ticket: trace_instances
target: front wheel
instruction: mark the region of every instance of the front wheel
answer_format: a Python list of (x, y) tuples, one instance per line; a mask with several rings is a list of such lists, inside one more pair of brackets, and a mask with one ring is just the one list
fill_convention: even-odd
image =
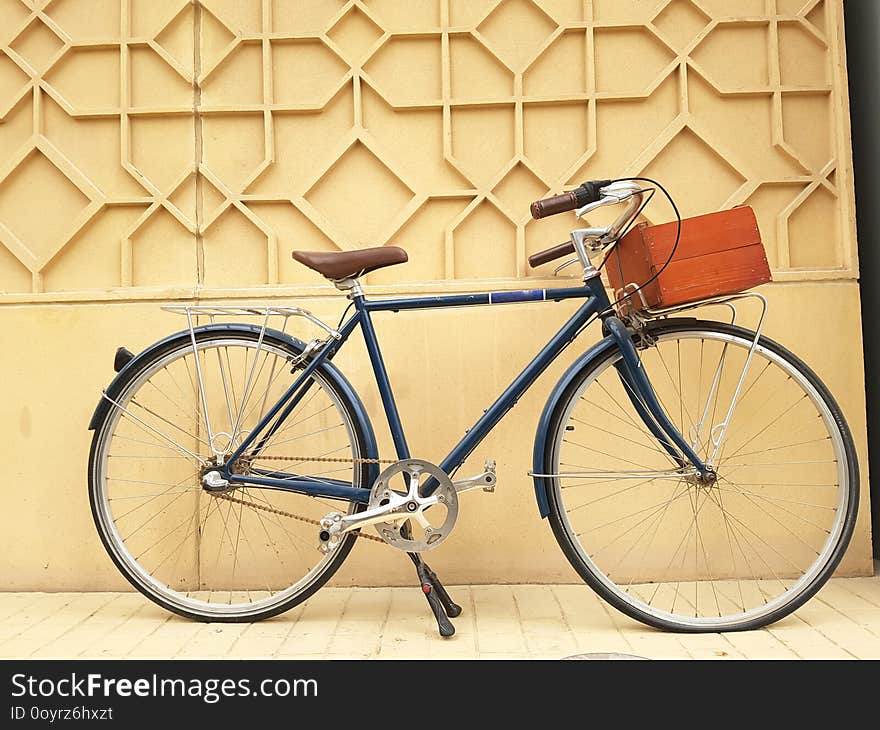
[[(717, 480), (709, 483), (676, 464), (639, 417), (614, 365), (622, 356), (616, 347), (586, 365), (561, 397), (551, 422), (544, 467), (549, 486), (550, 521), (555, 537), (575, 570), (606, 601), (634, 619), (665, 630), (696, 632), (756, 629), (786, 616), (812, 597), (831, 575), (846, 550), (855, 525), (859, 486), (857, 456), (846, 421), (829, 391), (807, 365), (779, 344), (761, 336), (747, 370), (745, 366), (755, 333), (736, 326), (694, 320), (653, 322), (636, 340), (643, 366), (668, 416), (699, 455), (717, 469)], [(739, 386), (730, 422), (722, 427)]]

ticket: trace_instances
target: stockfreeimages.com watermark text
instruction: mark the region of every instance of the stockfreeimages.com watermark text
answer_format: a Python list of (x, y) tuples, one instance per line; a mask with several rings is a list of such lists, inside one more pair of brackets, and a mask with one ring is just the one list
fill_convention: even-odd
[(153, 674), (145, 677), (131, 678), (106, 677), (99, 673), (79, 674), (73, 671), (70, 675), (59, 678), (41, 678), (23, 673), (13, 674), (11, 697), (16, 698), (44, 699), (71, 698), (173, 698), (197, 698), (208, 704), (214, 704), (224, 698), (317, 697), (318, 684), (316, 679), (303, 679), (269, 678), (258, 680), (247, 678), (190, 678), (186, 679), (163, 677)]

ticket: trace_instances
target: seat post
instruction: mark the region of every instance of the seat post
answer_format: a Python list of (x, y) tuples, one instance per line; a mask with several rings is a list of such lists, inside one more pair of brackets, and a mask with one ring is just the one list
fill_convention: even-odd
[(365, 296), (357, 278), (355, 277), (343, 278), (345, 279), (332, 280), (335, 287), (341, 291), (348, 292), (347, 297), (352, 300)]

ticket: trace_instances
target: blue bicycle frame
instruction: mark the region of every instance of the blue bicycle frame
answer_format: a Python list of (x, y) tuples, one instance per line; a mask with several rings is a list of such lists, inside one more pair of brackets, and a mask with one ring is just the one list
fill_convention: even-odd
[[(361, 327), (398, 459), (407, 459), (411, 456), (371, 317), (373, 312), (427, 309), (573, 299), (585, 299), (579, 308), (452, 449), (439, 465), (444, 472), (452, 475), (563, 350), (598, 316), (602, 315), (605, 331), (616, 340), (623, 356), (620, 376), (637, 411), (660, 444), (682, 465), (691, 462), (703, 476), (706, 468), (663, 411), (640, 364), (636, 348), (626, 327), (612, 313), (611, 303), (599, 277), (593, 277), (579, 287), (444, 295), (369, 301), (361, 293), (353, 296), (355, 311), (339, 330), (340, 340), (324, 347), (311, 357), (298, 377), (225, 463), (221, 476), (230, 482), (364, 503), (369, 502), (370, 490), (353, 486), (350, 482), (277, 472), (252, 472), (246, 475), (233, 473), (232, 466), (256, 442), (253, 452), (258, 453), (306, 395), (314, 372), (345, 343), (357, 327)], [(430, 494), (432, 485), (425, 485)]]

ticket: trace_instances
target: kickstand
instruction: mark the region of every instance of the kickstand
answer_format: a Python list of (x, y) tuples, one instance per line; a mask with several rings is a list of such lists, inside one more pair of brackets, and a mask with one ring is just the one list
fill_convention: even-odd
[(455, 618), (461, 614), (462, 608), (454, 603), (434, 572), (421, 558), (419, 554), (410, 552), (408, 555), (415, 565), (422, 591), (425, 596), (437, 622), (440, 635), (444, 637), (449, 637), (455, 633), (455, 628), (448, 618)]

